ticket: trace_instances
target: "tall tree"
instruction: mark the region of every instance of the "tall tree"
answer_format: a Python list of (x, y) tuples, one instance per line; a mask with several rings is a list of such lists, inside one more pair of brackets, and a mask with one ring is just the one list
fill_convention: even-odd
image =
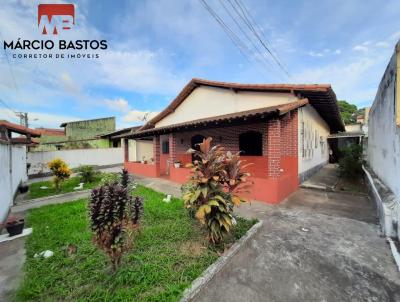
[(338, 102), (341, 115), (345, 124), (346, 124), (356, 123), (358, 111), (357, 105), (351, 104), (344, 100), (339, 100)]

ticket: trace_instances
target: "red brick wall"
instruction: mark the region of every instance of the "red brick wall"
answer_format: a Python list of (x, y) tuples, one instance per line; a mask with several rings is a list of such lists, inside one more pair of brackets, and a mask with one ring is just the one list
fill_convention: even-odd
[[(239, 152), (239, 134), (248, 131), (258, 131), (262, 133), (263, 137), (263, 146), (265, 146), (266, 138), (266, 122), (252, 124), (239, 126), (232, 126), (228, 127), (202, 130), (194, 130), (186, 132), (176, 134), (176, 154), (184, 154), (191, 146), (191, 138), (196, 135), (202, 135), (205, 137), (211, 136), (213, 139), (213, 143), (221, 145), (226, 148), (227, 151), (235, 152)], [(264, 147), (264, 151), (266, 150)]]
[(280, 175), (282, 150), (281, 141), (281, 119), (273, 119), (268, 121), (267, 128), (267, 139), (268, 137), (267, 145), (268, 167), (268, 176), (271, 178), (279, 178)]
[(153, 159), (156, 171), (156, 175), (159, 176), (160, 174), (160, 137), (158, 136), (154, 136), (153, 139)]
[[(155, 163), (154, 171), (142, 171), (152, 175), (160, 176), (160, 159), (166, 162), (168, 157), (174, 159), (181, 160), (184, 164), (191, 161), (191, 155), (186, 153), (191, 144), (191, 139), (194, 135), (213, 136), (213, 143), (222, 145), (228, 151), (235, 152), (239, 152), (239, 135), (244, 132), (249, 131), (258, 131), (262, 133), (263, 141), (263, 156), (242, 156), (242, 159), (255, 164), (247, 168), (252, 175), (254, 185), (250, 195), (251, 198), (272, 203), (280, 202), (298, 188), (298, 154), (297, 109), (277, 119), (270, 120), (267, 122), (263, 122), (246, 125), (203, 130), (193, 130), (182, 133), (175, 133), (168, 136), (162, 136), (163, 140), (169, 139), (170, 155), (160, 155), (160, 137), (156, 137), (153, 141), (153, 155)], [(171, 166), (170, 176), (171, 180), (181, 183), (187, 179), (189, 171), (181, 168), (176, 170)], [(134, 166), (135, 170), (143, 168)], [(165, 170), (164, 163), (162, 169)]]

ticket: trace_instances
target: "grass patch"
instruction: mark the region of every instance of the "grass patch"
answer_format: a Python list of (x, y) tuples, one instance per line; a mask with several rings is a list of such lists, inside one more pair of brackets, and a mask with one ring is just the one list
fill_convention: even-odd
[[(75, 192), (74, 188), (78, 186), (81, 181), (81, 177), (77, 176), (68, 179), (61, 184), (60, 191), (57, 192), (54, 186), (52, 181), (45, 181), (33, 183), (30, 185), (28, 199), (33, 199), (37, 198), (50, 196), (67, 193), (71, 192)], [(101, 180), (101, 175), (96, 175), (95, 180), (91, 183), (84, 183), (82, 190), (91, 189), (97, 186)], [(46, 189), (39, 189), (43, 186), (49, 187)]]
[[(164, 195), (139, 185), (135, 193), (145, 198), (142, 230), (136, 241), (133, 250), (123, 256), (121, 268), (114, 274), (111, 273), (108, 260), (102, 252), (95, 248), (91, 241), (91, 234), (88, 227), (87, 199), (59, 205), (53, 205), (31, 210), (27, 218), (27, 224), (33, 227), (33, 232), (26, 241), (27, 259), (24, 266), (25, 274), (24, 279), (16, 294), (16, 301), (169, 301), (177, 301), (187, 286), (218, 258), (220, 250), (209, 247), (204, 234), (196, 222), (190, 219), (180, 199), (174, 199), (168, 204), (161, 201)], [(228, 245), (244, 234), (256, 222), (238, 219), (238, 224), (233, 233), (226, 241)], [(47, 249), (54, 251), (56, 255), (47, 259), (35, 259), (34, 254)], [(70, 243), (77, 245), (78, 250), (75, 255), (67, 256), (63, 249)]]

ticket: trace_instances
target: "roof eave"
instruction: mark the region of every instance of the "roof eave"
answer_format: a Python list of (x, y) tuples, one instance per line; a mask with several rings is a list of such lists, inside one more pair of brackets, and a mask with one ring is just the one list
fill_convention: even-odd
[(115, 138), (139, 138), (163, 134), (167, 134), (179, 131), (187, 131), (191, 128), (210, 128), (210, 126), (217, 127), (222, 127), (227, 125), (238, 124), (245, 122), (246, 123), (269, 119), (274, 117), (278, 117), (298, 108), (307, 105), (309, 102), (306, 98), (295, 102), (287, 104), (239, 112), (205, 119), (201, 119), (162, 127), (140, 130), (134, 133), (117, 136)]

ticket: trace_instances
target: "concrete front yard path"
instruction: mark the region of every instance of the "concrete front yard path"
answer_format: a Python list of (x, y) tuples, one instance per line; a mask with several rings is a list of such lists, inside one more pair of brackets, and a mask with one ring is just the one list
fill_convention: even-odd
[(25, 241), (25, 237), (21, 237), (13, 240), (0, 243), (0, 301), (12, 301), (12, 296), (20, 281), (22, 277), (21, 269), (26, 258), (25, 253), (24, 245)]
[(248, 217), (256, 217), (264, 221), (262, 228), (246, 247), (240, 250), (236, 256), (225, 266), (195, 298), (194, 301), (251, 301), (280, 301), (284, 302), (295, 301), (400, 301), (400, 277), (386, 241), (378, 236), (378, 228), (375, 222), (375, 211), (369, 200), (364, 196), (341, 193), (330, 193), (314, 190), (300, 189), (280, 206), (270, 206), (256, 202), (239, 208), (238, 214)]

